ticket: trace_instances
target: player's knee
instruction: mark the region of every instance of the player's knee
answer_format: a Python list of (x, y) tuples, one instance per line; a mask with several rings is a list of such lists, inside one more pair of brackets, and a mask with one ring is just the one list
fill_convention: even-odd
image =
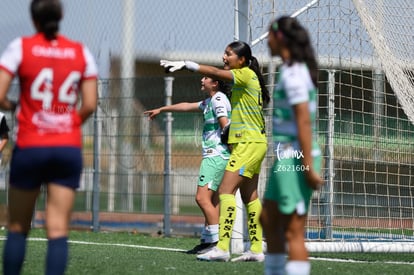
[(31, 226), (30, 223), (9, 223), (7, 226), (8, 231), (16, 233), (27, 234), (30, 230)]
[(196, 203), (201, 207), (207, 205), (207, 204), (211, 204), (211, 198), (209, 198), (205, 196), (198, 194), (197, 194), (195, 198)]
[(67, 221), (59, 220), (54, 220), (52, 221), (47, 221), (46, 224), (46, 229), (48, 238), (58, 238), (67, 236), (69, 231), (69, 226)]
[(303, 229), (301, 228), (289, 228), (287, 229), (285, 234), (287, 242), (288, 241), (293, 241), (297, 240), (301, 241), (304, 237), (304, 233), (305, 233)]

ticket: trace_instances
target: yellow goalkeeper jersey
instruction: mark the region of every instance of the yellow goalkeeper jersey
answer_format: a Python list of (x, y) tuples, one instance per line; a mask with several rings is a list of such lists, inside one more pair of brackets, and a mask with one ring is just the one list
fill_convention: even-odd
[(265, 123), (263, 113), (263, 109), (262, 94), (259, 80), (255, 72), (248, 67), (244, 67), (240, 69), (232, 69), (231, 71), (233, 75), (233, 83), (231, 99), (232, 110), (231, 115), (231, 123), (228, 142), (231, 144), (233, 143), (248, 142), (267, 142), (265, 134)]

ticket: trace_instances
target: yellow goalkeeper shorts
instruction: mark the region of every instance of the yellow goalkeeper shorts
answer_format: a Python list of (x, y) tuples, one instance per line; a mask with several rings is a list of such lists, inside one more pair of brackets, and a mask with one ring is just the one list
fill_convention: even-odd
[(251, 178), (256, 174), (259, 174), (262, 162), (265, 156), (267, 149), (267, 143), (245, 142), (247, 143), (239, 143), (233, 144), (233, 148), (228, 162), (226, 167), (226, 171), (234, 172), (238, 172), (240, 176)]

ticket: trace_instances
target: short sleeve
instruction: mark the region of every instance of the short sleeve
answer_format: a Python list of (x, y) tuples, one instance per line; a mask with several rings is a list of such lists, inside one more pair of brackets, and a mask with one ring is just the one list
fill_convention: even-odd
[(21, 63), (22, 59), (22, 40), (21, 38), (17, 38), (11, 42), (7, 47), (0, 58), (0, 68), (1, 68), (7, 71), (11, 74), (14, 75), (17, 71)]
[(227, 117), (229, 111), (226, 103), (226, 99), (222, 97), (225, 97), (225, 95), (220, 93), (220, 94), (215, 95), (212, 99), (212, 107), (214, 112), (218, 118), (221, 117)]
[(83, 76), (84, 79), (97, 78), (98, 72), (97, 65), (95, 60), (93, 56), (87, 47), (84, 46), (83, 49), (84, 56), (86, 61), (86, 68), (84, 73)]
[(288, 70), (284, 76), (284, 86), (287, 98), (290, 105), (294, 105), (305, 102), (309, 101), (309, 90), (306, 81), (304, 81), (303, 77), (299, 72), (299, 70)]

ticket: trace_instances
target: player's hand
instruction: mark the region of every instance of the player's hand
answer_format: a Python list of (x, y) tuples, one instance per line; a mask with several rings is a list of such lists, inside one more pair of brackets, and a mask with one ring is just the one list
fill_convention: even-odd
[(178, 71), (184, 69), (186, 69), (193, 72), (198, 71), (200, 66), (196, 63), (192, 61), (174, 61), (164, 60), (160, 60), (160, 65), (165, 68), (165, 72), (168, 73)]
[(310, 171), (305, 171), (305, 176), (307, 184), (314, 190), (318, 190), (322, 187), (325, 182), (324, 181), (316, 171), (312, 169), (308, 170)]
[(174, 61), (164, 60), (160, 60), (160, 65), (165, 68), (165, 72), (168, 73), (178, 71), (184, 69), (186, 66), (185, 61)]
[(161, 112), (160, 109), (152, 109), (154, 110), (149, 110), (144, 112), (144, 114), (148, 115), (148, 117), (151, 121), (152, 120)]

